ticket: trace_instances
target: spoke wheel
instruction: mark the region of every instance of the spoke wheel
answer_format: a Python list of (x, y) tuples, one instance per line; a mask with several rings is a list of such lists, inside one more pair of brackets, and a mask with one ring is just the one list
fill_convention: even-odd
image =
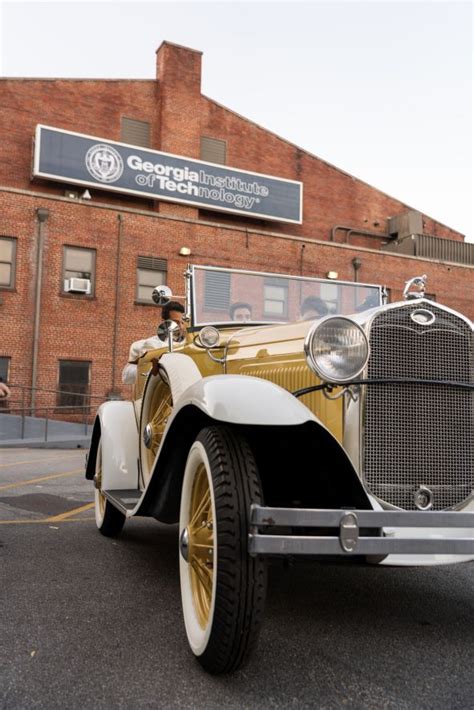
[(189, 552), (188, 559), (194, 605), (200, 626), (204, 629), (208, 623), (212, 600), (212, 594), (214, 582), (214, 571), (213, 556), (214, 552), (213, 513), (210, 489), (205, 466), (201, 464), (197, 469), (191, 496), (190, 513), (190, 519), (188, 525)]
[(102, 491), (102, 444), (100, 439), (98, 446), (96, 457), (96, 464), (94, 480), (95, 484), (95, 516), (96, 524), (99, 530), (104, 536), (111, 537), (117, 536), (121, 531), (124, 525), (126, 518), (124, 514), (113, 506), (107, 499)]
[(140, 424), (141, 440), (140, 444), (143, 485), (146, 486), (151, 476), (155, 459), (170, 415), (172, 411), (172, 398), (169, 385), (156, 377), (149, 376), (144, 393), (142, 411)]
[(250, 505), (262, 501), (260, 482), (253, 455), (245, 439), (227, 427), (209, 427), (202, 431), (190, 450), (184, 475), (180, 514), (180, 578), (184, 620), (189, 643), (193, 652), (203, 667), (212, 674), (234, 671), (243, 664), (255, 644), (263, 615), (266, 587), (266, 566), (263, 559), (250, 557), (248, 553), (248, 537)]

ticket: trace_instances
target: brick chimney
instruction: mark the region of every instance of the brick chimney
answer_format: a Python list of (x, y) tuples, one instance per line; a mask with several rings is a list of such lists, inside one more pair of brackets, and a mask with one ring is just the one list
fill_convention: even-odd
[(201, 92), (201, 64), (202, 52), (164, 41), (157, 50), (157, 79), (159, 83), (160, 118), (160, 149), (165, 152), (174, 153), (195, 158), (200, 158), (200, 136)]

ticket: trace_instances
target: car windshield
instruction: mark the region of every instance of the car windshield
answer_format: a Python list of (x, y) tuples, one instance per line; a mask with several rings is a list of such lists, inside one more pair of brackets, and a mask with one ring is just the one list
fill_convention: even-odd
[(216, 267), (192, 266), (192, 287), (191, 291), (193, 324), (198, 327), (206, 324), (255, 323), (281, 323), (302, 320), (308, 320), (336, 313), (346, 315), (368, 309), (381, 304), (382, 300), (382, 290), (380, 286), (365, 284), (255, 272), (224, 269)]

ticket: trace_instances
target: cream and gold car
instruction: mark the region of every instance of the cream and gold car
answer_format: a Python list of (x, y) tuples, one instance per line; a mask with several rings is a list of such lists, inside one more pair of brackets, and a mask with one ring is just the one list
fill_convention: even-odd
[(128, 518), (147, 515), (163, 523), (179, 524), (179, 562), (183, 614), (189, 645), (204, 668), (212, 673), (232, 672), (244, 662), (256, 641), (264, 610), (267, 560), (271, 556), (392, 565), (441, 563), (474, 560), (473, 327), (466, 317), (424, 297), (424, 276), (407, 281), (403, 302), (388, 304), (379, 286), (190, 265), (186, 271), (184, 296), (173, 296), (165, 286), (155, 289), (154, 300), (162, 305), (170, 299), (183, 298), (189, 325), (185, 338), (171, 321), (159, 327), (164, 347), (145, 354), (139, 362), (133, 401), (107, 401), (98, 409), (85, 475), (95, 483), (96, 523), (103, 535), (117, 536)]

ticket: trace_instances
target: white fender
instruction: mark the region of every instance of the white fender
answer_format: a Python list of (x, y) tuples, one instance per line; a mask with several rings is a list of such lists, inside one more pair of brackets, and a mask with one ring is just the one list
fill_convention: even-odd
[(202, 380), (202, 376), (198, 368), (193, 360), (189, 356), (182, 353), (166, 353), (159, 359), (159, 364), (160, 368), (164, 368), (168, 379), (173, 399), (173, 402), (177, 402), (181, 397), (185, 390), (200, 380)]
[(133, 403), (129, 401), (109, 401), (101, 404), (96, 415), (100, 418), (102, 449), (102, 489), (107, 490), (120, 490), (133, 489), (137, 487), (138, 475), (137, 465), (138, 455), (138, 435)]
[(253, 425), (281, 425), (286, 426), (302, 424), (308, 421), (316, 421), (323, 426), (310, 410), (288, 391), (270, 381), (255, 377), (240, 375), (218, 375), (199, 379), (185, 390), (179, 400), (175, 402), (173, 419), (184, 406), (194, 405), (216, 420), (227, 423)]

